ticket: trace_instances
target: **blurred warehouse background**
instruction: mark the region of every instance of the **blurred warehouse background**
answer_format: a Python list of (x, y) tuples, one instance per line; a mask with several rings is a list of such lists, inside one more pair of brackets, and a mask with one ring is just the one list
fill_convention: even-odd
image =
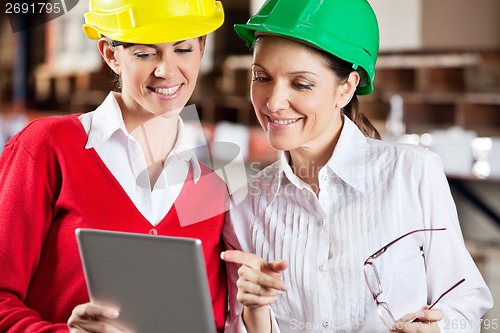
[[(386, 139), (421, 145), (437, 152), (442, 158), (459, 214), (466, 242), (490, 287), (498, 305), (500, 298), (500, 0), (370, 0), (379, 18), (381, 37), (381, 53), (378, 61), (374, 94), (361, 97), (362, 109)], [(92, 111), (114, 87), (112, 72), (102, 62), (94, 41), (87, 40), (82, 31), (83, 14), (88, 8), (88, 0), (79, 0), (63, 15), (25, 30), (13, 31), (19, 17), (2, 13), (0, 17), (0, 149), (8, 139), (34, 118)], [(209, 37), (199, 85), (191, 101), (196, 107), (203, 125), (203, 134), (208, 141), (232, 141), (239, 145), (250, 176), (272, 162), (278, 154), (269, 147), (255, 118), (248, 94), (252, 58), (245, 45), (233, 31), (232, 24), (245, 22), (264, 0), (222, 0), (226, 15), (225, 25)], [(486, 317), (491, 322), (500, 320), (500, 306), (496, 306)], [(227, 158), (221, 151), (219, 159)]]

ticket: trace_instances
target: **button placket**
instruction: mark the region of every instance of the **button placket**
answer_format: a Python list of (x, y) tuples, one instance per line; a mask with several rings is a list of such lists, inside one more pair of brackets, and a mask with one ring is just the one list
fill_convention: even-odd
[[(332, 303), (331, 294), (328, 292), (331, 288), (331, 278), (329, 272), (329, 259), (330, 237), (327, 226), (327, 221), (328, 213), (324, 211), (324, 209), (321, 205), (318, 210), (320, 212), (314, 216), (314, 222), (315, 227), (314, 229), (317, 234), (318, 245), (317, 250), (317, 255), (314, 261), (316, 267), (311, 267), (312, 269), (316, 269), (315, 275), (316, 281), (316, 286), (317, 290), (315, 292), (317, 295), (319, 303), (322, 304), (315, 316), (315, 322), (319, 325), (323, 325), (324, 320), (330, 320), (332, 312), (330, 305)], [(324, 191), (321, 199), (325, 199), (326, 190)], [(329, 328), (328, 326), (324, 326), (324, 328)]]

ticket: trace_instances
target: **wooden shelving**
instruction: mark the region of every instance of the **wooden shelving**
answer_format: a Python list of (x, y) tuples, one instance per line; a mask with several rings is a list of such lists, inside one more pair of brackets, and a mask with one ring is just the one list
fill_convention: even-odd
[[(500, 52), (468, 52), (464, 53), (420, 54), (395, 54), (381, 55), (377, 65), (377, 73), (375, 81), (375, 92), (370, 96), (364, 96), (360, 98), (363, 110), (374, 123), (382, 127), (378, 129), (384, 132), (383, 124), (390, 111), (390, 98), (396, 94), (402, 97), (404, 105), (404, 121), (408, 132), (420, 134), (435, 129), (443, 129), (455, 126), (474, 131), (480, 136), (500, 136)], [(481, 75), (487, 71), (489, 76), (488, 81)]]

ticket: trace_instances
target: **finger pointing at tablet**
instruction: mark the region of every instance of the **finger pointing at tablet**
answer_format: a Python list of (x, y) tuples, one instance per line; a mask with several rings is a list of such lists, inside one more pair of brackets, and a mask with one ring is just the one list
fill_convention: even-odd
[(274, 302), (276, 297), (282, 292), (288, 290), (288, 285), (281, 279), (281, 272), (289, 266), (285, 260), (280, 260), (271, 262), (267, 262), (255, 254), (234, 250), (229, 250), (221, 253), (221, 257), (224, 261), (242, 265), (238, 271), (239, 278), (237, 282), (238, 290), (238, 299), (243, 305), (250, 306), (260, 306), (270, 304)]

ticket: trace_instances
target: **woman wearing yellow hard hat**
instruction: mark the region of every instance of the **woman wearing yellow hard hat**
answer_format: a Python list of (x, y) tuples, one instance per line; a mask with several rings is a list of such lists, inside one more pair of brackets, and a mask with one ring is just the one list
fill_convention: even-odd
[[(115, 311), (88, 303), (89, 299), (74, 232), (78, 227), (158, 235), (171, 235), (202, 239), (217, 331), (223, 330), (227, 305), (227, 286), (224, 266), (219, 257), (226, 199), (226, 187), (219, 177), (209, 177), (213, 172), (196, 159), (179, 114), (193, 93), (205, 47), (206, 35), (222, 25), (224, 18), (221, 2), (213, 0), (91, 0), (83, 29), (88, 38), (95, 39), (103, 59), (119, 78), (122, 92), (111, 92), (95, 111), (34, 121), (7, 143), (0, 159), (1, 204), (0, 212), (0, 332), (68, 332), (68, 319), (71, 332), (93, 331), (93, 326), (112, 331), (113, 325), (87, 319), (115, 316)], [(180, 215), (181, 208), (196, 211), (211, 210), (200, 220), (183, 220)]]
[(416, 147), (377, 140), (378, 133), (360, 112), (356, 95), (369, 94), (373, 89), (379, 38), (377, 19), (367, 0), (334, 0), (320, 1), (268, 0), (248, 23), (234, 26), (238, 35), (253, 47), (251, 98), (258, 119), (273, 147), (281, 151), (281, 159), (251, 179), (244, 202), (231, 209), (223, 236), (230, 249), (221, 255), (227, 263), (231, 309), (229, 324), (254, 332), (358, 332), (373, 333), (393, 331), (404, 332), (479, 332), (481, 316), (492, 306), (492, 297), (463, 242), (454, 204), (439, 158), (432, 152)]

